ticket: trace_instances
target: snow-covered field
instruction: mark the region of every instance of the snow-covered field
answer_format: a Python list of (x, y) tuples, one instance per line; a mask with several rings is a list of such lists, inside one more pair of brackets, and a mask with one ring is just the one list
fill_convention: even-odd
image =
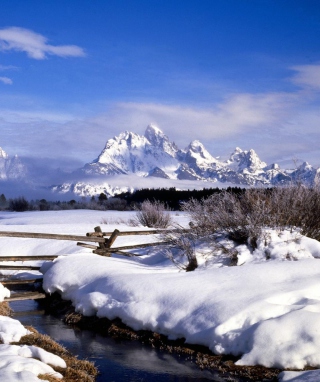
[[(72, 301), (77, 310), (85, 315), (113, 318), (118, 317), (134, 329), (146, 329), (165, 334), (170, 338), (186, 338), (187, 342), (205, 345), (218, 354), (233, 354), (239, 356), (238, 365), (260, 365), (283, 368), (302, 369), (307, 365), (320, 368), (320, 243), (301, 236), (297, 233), (266, 231), (257, 248), (253, 253), (244, 245), (237, 247), (239, 254), (239, 266), (227, 267), (221, 256), (213, 257), (203, 245), (197, 252), (200, 267), (193, 272), (179, 271), (163, 254), (159, 248), (140, 250), (141, 257), (126, 258), (119, 256), (107, 258), (92, 254), (91, 250), (76, 246), (74, 242), (27, 239), (1, 238), (0, 255), (62, 255), (58, 259), (43, 266), (45, 290), (50, 293), (59, 292), (64, 298)], [(56, 233), (84, 235), (98, 225), (105, 231), (138, 229), (127, 224), (134, 216), (134, 212), (98, 211), (59, 211), (15, 213), (0, 212), (0, 230)], [(278, 379), (284, 381), (314, 381), (320, 379), (320, 374), (317, 370), (304, 372), (283, 372)], [(117, 239), (115, 246), (141, 242), (142, 238), (138, 236), (127, 236)], [(173, 213), (173, 219), (182, 225), (187, 225), (188, 217), (181, 213)], [(145, 241), (156, 239), (145, 235)]]

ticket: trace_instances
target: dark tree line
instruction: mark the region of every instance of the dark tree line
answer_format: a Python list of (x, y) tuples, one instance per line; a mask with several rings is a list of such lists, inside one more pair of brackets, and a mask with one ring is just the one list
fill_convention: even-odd
[[(0, 195), (0, 210), (18, 211), (17, 212), (38, 210), (42, 211), (49, 210), (87, 209), (102, 210), (131, 210), (142, 203), (147, 200), (151, 202), (158, 201), (173, 210), (181, 210), (182, 204), (190, 200), (194, 199), (199, 201), (207, 198), (214, 194), (222, 193), (223, 189), (215, 188), (206, 188), (199, 190), (178, 190), (173, 187), (171, 188), (145, 189), (136, 190), (132, 193), (128, 192), (119, 194), (113, 197), (108, 197), (103, 193), (87, 198), (84, 197), (79, 200), (73, 199), (69, 201), (47, 201), (46, 199), (34, 200), (28, 200), (22, 197), (7, 199), (4, 194)], [(225, 190), (239, 196), (244, 193), (244, 189), (239, 187), (230, 187)]]
[[(223, 189), (215, 188), (206, 188), (199, 190), (178, 190), (174, 187), (170, 188), (150, 189), (143, 189), (137, 190), (132, 193), (128, 192), (116, 195), (116, 198), (122, 199), (127, 202), (128, 206), (132, 206), (136, 204), (140, 204), (147, 200), (152, 201), (158, 201), (164, 204), (173, 210), (180, 210), (183, 203), (188, 201), (191, 199), (199, 200), (205, 199), (214, 194), (221, 193)], [(239, 187), (228, 187), (226, 192), (230, 192), (236, 195), (241, 195), (244, 191), (244, 189)]]

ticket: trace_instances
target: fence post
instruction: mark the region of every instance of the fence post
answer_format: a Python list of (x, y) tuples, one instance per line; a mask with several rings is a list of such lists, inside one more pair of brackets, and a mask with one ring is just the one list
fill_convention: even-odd
[(106, 242), (105, 244), (106, 248), (110, 248), (118, 236), (120, 232), (118, 229), (115, 229), (110, 237)]
[[(105, 249), (107, 248), (105, 242), (103, 243), (99, 243), (99, 250), (98, 248), (97, 253), (107, 250)], [(103, 237), (103, 234), (100, 226), (98, 226), (94, 228), (94, 231), (99, 234), (98, 235), (100, 238), (100, 236)], [(110, 254), (108, 254), (106, 255), (110, 257)]]

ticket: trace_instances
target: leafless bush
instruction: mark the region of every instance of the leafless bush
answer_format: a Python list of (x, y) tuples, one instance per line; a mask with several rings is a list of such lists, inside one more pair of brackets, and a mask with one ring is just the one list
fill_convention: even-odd
[(298, 228), (302, 234), (320, 241), (320, 190), (319, 186), (309, 187), (299, 184), (299, 185), (275, 189), (272, 196), (271, 205), (272, 203), (271, 213), (274, 218), (274, 224), (291, 229), (295, 229)]
[(104, 217), (100, 219), (100, 224), (111, 225), (125, 225), (133, 227), (135, 227), (139, 225), (137, 221), (136, 220), (131, 218), (127, 220), (124, 219), (119, 217)]
[(157, 201), (152, 202), (146, 199), (136, 211), (136, 218), (138, 222), (144, 226), (158, 228), (168, 228), (172, 221), (170, 213), (166, 209), (165, 205), (161, 202)]
[(199, 237), (215, 239), (222, 235), (226, 235), (231, 239), (241, 243), (247, 242), (250, 238), (253, 248), (256, 244), (256, 241), (259, 236), (263, 224), (260, 219), (263, 216), (260, 211), (264, 209), (264, 203), (258, 191), (255, 196), (247, 193), (241, 196), (238, 196), (226, 191), (219, 194), (214, 194), (208, 198), (201, 201), (192, 200), (184, 204), (183, 209), (189, 213), (192, 222), (191, 227), (193, 231), (196, 231)]
[(192, 230), (197, 233), (198, 237), (204, 237), (215, 240), (222, 235), (226, 235), (231, 239), (240, 243), (247, 243), (256, 248), (257, 239), (261, 236), (262, 230), (266, 227), (274, 229), (298, 229), (302, 234), (320, 241), (320, 189), (316, 187), (308, 187), (301, 185), (292, 185), (287, 187), (280, 187), (272, 189), (249, 189), (238, 195), (225, 191), (219, 194), (215, 194), (201, 201), (192, 200), (184, 204), (183, 209), (190, 214)]
[(171, 260), (173, 264), (177, 266), (180, 270), (191, 271), (195, 270), (198, 266), (195, 250), (196, 242), (198, 239), (193, 231), (188, 231), (177, 225), (175, 228), (168, 232), (163, 235), (163, 240), (171, 244), (164, 250), (164, 254), (167, 258)]

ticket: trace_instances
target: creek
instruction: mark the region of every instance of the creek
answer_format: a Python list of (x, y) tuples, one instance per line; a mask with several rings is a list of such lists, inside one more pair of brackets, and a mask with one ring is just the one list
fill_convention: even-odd
[(46, 334), (66, 348), (75, 355), (82, 359), (86, 359), (95, 363), (100, 373), (96, 382), (122, 382), (126, 381), (135, 382), (189, 382), (226, 381), (231, 379), (224, 379), (216, 373), (206, 370), (202, 371), (192, 362), (184, 357), (161, 351), (135, 341), (125, 340), (118, 340), (105, 336), (100, 335), (92, 331), (74, 328), (64, 324), (60, 318), (46, 313), (37, 302), (31, 300), (11, 302), (10, 305), (14, 312), (13, 318), (17, 319), (24, 325), (31, 325), (42, 334)]

